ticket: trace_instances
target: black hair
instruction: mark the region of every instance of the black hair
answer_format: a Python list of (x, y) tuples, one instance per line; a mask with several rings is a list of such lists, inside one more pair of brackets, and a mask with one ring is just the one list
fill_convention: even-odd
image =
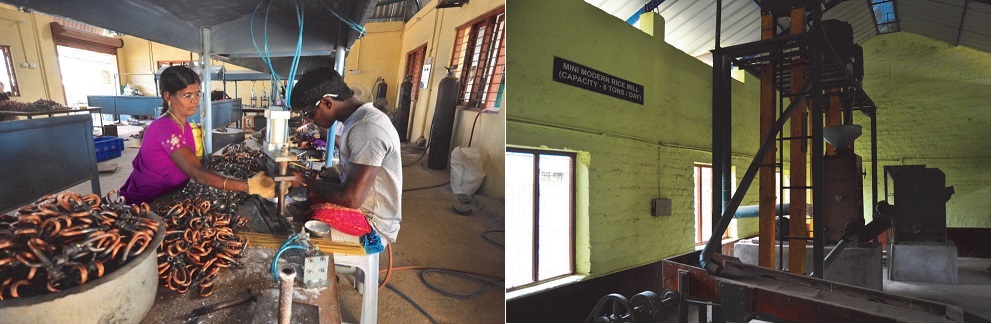
[(161, 74), (159, 82), (159, 92), (163, 97), (163, 114), (169, 110), (168, 103), (164, 98), (164, 94), (167, 92), (174, 95), (179, 91), (191, 85), (200, 83), (200, 78), (193, 70), (185, 66), (172, 66), (165, 69)]
[(328, 67), (316, 67), (304, 72), (296, 83), (295, 83), (290, 101), (291, 107), (300, 108), (311, 105), (319, 100), (326, 94), (337, 94), (336, 101), (343, 101), (352, 98), (354, 93), (343, 80), (340, 74), (332, 68)]

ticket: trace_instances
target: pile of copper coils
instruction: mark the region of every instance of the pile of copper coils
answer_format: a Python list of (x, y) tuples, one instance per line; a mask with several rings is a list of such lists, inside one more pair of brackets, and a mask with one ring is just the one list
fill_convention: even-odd
[(242, 267), (238, 260), (249, 243), (247, 239), (241, 239), (234, 234), (233, 227), (242, 227), (248, 224), (247, 218), (222, 211), (214, 210), (211, 202), (201, 197), (180, 199), (172, 204), (159, 204), (156, 211), (162, 215), (167, 227), (164, 240), (158, 251), (158, 270), (161, 286), (183, 294), (191, 288), (196, 289), (201, 297), (209, 297), (214, 290), (214, 283), (221, 268)]
[(247, 179), (259, 171), (263, 171), (265, 167), (264, 152), (250, 148), (245, 142), (227, 146), (221, 156), (212, 156), (208, 168), (213, 171), (232, 177), (244, 180)]
[(102, 198), (95, 194), (83, 196), (69, 192), (45, 196), (33, 203), (20, 208), (12, 215), (0, 215), (0, 299), (6, 299), (36, 296), (64, 290), (81, 285), (114, 271), (144, 251), (154, 239), (159, 229), (160, 223), (149, 216), (149, 206), (145, 204), (131, 206), (125, 205), (122, 198), (111, 199), (112, 191)]

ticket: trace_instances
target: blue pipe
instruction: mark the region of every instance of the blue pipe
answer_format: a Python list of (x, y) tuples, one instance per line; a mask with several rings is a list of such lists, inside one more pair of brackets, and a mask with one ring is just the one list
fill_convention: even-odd
[(326, 146), (325, 167), (331, 167), (333, 164), (333, 155), (335, 147), (335, 137), (337, 132), (338, 122), (334, 121), (328, 131), (326, 138)]
[[(748, 206), (740, 206), (734, 214), (734, 218), (754, 218), (758, 217), (759, 209), (759, 205), (752, 205)], [(790, 206), (789, 202), (784, 204), (776, 204), (775, 208), (777, 212), (776, 215), (790, 215)]]

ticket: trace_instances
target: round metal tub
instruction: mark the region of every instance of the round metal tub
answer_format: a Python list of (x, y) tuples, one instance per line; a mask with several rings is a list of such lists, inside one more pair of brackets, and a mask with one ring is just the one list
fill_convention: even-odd
[(216, 152), (228, 145), (240, 143), (245, 140), (245, 133), (242, 129), (226, 128), (218, 129), (213, 130), (212, 144), (211, 153)]
[(147, 249), (123, 266), (97, 279), (80, 286), (74, 287), (60, 292), (37, 296), (4, 300), (0, 301), (0, 323), (139, 323), (151, 308), (154, 302), (158, 285), (157, 268), (157, 249), (164, 239), (165, 224), (161, 218), (153, 213), (148, 214), (160, 223), (159, 230)]

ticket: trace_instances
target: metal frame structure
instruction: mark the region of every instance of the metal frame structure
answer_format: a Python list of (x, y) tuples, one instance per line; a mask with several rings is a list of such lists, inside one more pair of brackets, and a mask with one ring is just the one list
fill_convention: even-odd
[[(808, 100), (811, 102), (811, 181), (813, 220), (813, 275), (822, 279), (824, 262), (823, 181), (823, 159), (824, 151), (823, 130), (825, 99), (824, 89), (845, 89), (850, 110), (858, 110), (871, 117), (872, 185), (873, 201), (877, 201), (876, 112), (874, 104), (851, 69), (832, 49), (820, 24), (822, 8), (818, 0), (810, 15), (810, 32), (779, 37), (723, 48), (719, 46), (720, 33), (721, 1), (718, 1), (717, 12), (716, 45), (713, 51), (713, 156), (713, 203), (714, 233), (723, 233), (734, 216), (743, 198), (762, 164), (762, 158), (772, 146), (787, 119), (796, 111), (799, 104)], [(763, 135), (761, 145), (733, 196), (730, 195), (732, 180), (730, 172), (731, 139), (730, 70), (732, 65), (756, 74), (762, 64), (784, 64), (798, 58), (807, 58), (808, 65), (805, 85), (798, 90), (788, 84), (791, 77), (789, 69), (781, 68), (777, 70), (775, 77), (776, 88), (780, 94), (795, 94), (794, 98), (788, 107), (784, 109), (769, 132)], [(712, 273), (718, 273), (721, 265), (711, 262), (713, 251), (719, 251), (719, 236), (712, 236), (700, 256), (700, 265)]]
[(688, 322), (689, 307), (698, 307), (701, 322), (705, 322), (705, 307), (713, 307), (713, 322), (747, 322), (752, 319), (779, 322), (976, 322), (988, 321), (957, 306), (917, 299), (829, 281), (813, 279), (809, 277), (742, 263), (735, 258), (715, 254), (710, 262), (717, 263), (722, 270), (721, 275), (714, 275), (693, 265), (700, 252), (696, 251), (662, 261), (664, 296), (671, 296), (670, 301), (677, 306), (677, 321)]
[(162, 104), (162, 97), (126, 96), (106, 96), (98, 95), (96, 96), (87, 96), (87, 104), (91, 107), (98, 107), (102, 108), (101, 114), (107, 114), (114, 115), (119, 122), (119, 115), (136, 115), (158, 117)]

